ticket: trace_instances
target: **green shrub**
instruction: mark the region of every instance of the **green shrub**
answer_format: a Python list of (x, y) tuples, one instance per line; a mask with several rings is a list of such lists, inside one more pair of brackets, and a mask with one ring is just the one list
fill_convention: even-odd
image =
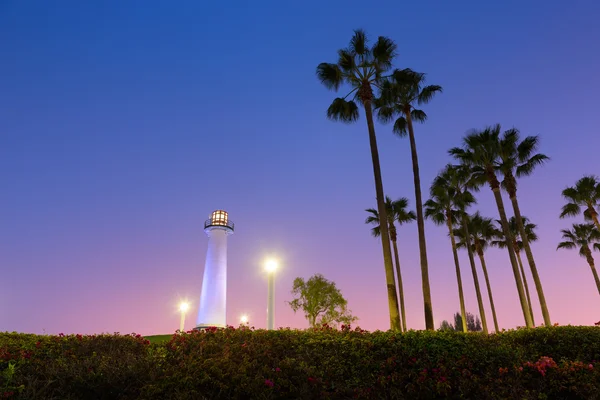
[(373, 332), (345, 328), (340, 331), (325, 328), (304, 331), (287, 329), (276, 331), (241, 329), (212, 330), (175, 335), (168, 342), (152, 344), (138, 335), (46, 336), (0, 333), (0, 398), (23, 399), (242, 399), (416, 399), (460, 398), (489, 399), (600, 399), (600, 327), (553, 327), (511, 331), (489, 336), (479, 333), (412, 331), (407, 333)]

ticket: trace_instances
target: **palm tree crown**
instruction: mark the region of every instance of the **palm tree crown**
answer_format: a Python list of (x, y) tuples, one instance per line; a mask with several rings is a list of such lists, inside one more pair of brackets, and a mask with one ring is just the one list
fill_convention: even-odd
[(463, 138), (463, 148), (456, 147), (449, 150), (449, 154), (461, 162), (466, 167), (468, 167), (471, 173), (471, 186), (475, 188), (479, 188), (487, 181), (492, 189), (498, 188), (500, 184), (497, 178), (496, 173), (501, 163), (500, 154), (501, 154), (500, 139), (500, 125), (496, 124), (481, 131), (472, 131)]
[(600, 183), (595, 175), (587, 175), (578, 180), (574, 186), (564, 189), (562, 193), (563, 196), (568, 203), (563, 206), (560, 218), (563, 218), (567, 216), (575, 216), (581, 213), (582, 206), (584, 208), (583, 215), (586, 220), (592, 220), (597, 219), (597, 209), (600, 202)]
[(557, 249), (572, 249), (579, 248), (579, 255), (585, 258), (589, 258), (591, 255), (591, 250), (600, 250), (600, 231), (591, 222), (586, 224), (573, 224), (573, 229), (565, 229), (561, 230), (563, 241), (558, 244)]
[[(414, 221), (416, 218), (414, 211), (408, 210), (408, 198), (403, 197), (393, 201), (388, 195), (385, 199), (385, 204), (390, 232), (390, 239), (395, 242), (396, 238), (396, 230), (394, 225), (396, 222), (401, 225)], [(366, 224), (372, 224), (376, 225), (371, 230), (372, 235), (375, 237), (379, 237), (381, 233), (380, 228), (379, 214), (376, 209), (370, 208), (365, 210), (370, 214), (365, 221)]]
[(504, 177), (502, 185), (509, 194), (510, 197), (514, 197), (517, 190), (517, 185), (515, 177), (522, 177), (531, 175), (537, 166), (541, 165), (548, 161), (549, 157), (540, 153), (535, 153), (539, 145), (539, 136), (529, 136), (519, 142), (520, 134), (518, 130), (514, 128), (504, 132), (500, 140), (500, 145), (498, 169)]
[(372, 85), (379, 86), (383, 74), (392, 67), (392, 61), (396, 54), (396, 44), (388, 38), (380, 36), (372, 47), (368, 47), (368, 40), (364, 31), (356, 29), (348, 47), (338, 51), (338, 63), (320, 63), (317, 68), (317, 76), (321, 83), (329, 89), (337, 91), (344, 84), (350, 86), (350, 91), (343, 97), (336, 98), (329, 107), (327, 111), (327, 117), (332, 120), (350, 123), (356, 121), (359, 115), (356, 101), (363, 104), (373, 99)]
[[(515, 249), (521, 251), (523, 248), (523, 243), (517, 223), (515, 217), (511, 217), (508, 224), (510, 233), (514, 239)], [(523, 225), (529, 242), (534, 242), (538, 240), (538, 236), (535, 232), (537, 225), (533, 223), (526, 217), (522, 216)], [(498, 230), (498, 239), (492, 242), (492, 245), (501, 248), (506, 248), (506, 239), (501, 231), (502, 230)], [(501, 225), (501, 221), (497, 220), (498, 225)]]
[(393, 130), (398, 136), (403, 137), (408, 134), (408, 125), (406, 116), (409, 112), (412, 121), (423, 122), (427, 119), (427, 114), (423, 111), (413, 106), (426, 104), (434, 97), (436, 93), (441, 93), (443, 89), (438, 85), (432, 85), (424, 86), (425, 82), (425, 74), (417, 72), (407, 68), (402, 70), (395, 70), (390, 77), (384, 80), (381, 85), (381, 95), (374, 103), (378, 110), (378, 117), (383, 122), (390, 122), (395, 116), (399, 116), (394, 124)]
[[(477, 212), (467, 219), (469, 234), (471, 235), (473, 250), (477, 252), (484, 252), (489, 246), (496, 239), (500, 233), (494, 223), (493, 219), (481, 216), (480, 212)], [(466, 248), (466, 242), (464, 236), (464, 231), (461, 227), (454, 231), (454, 235), (460, 239), (456, 246), (460, 248)]]

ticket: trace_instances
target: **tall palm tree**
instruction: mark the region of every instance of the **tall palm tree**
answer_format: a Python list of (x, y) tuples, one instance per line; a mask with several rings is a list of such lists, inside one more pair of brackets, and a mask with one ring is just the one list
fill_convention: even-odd
[[(396, 269), (398, 284), (398, 288), (401, 316), (401, 330), (407, 332), (406, 318), (402, 277), (397, 242), (397, 230), (395, 225), (396, 221), (400, 226), (415, 220), (416, 216), (414, 212), (407, 210), (408, 204), (408, 199), (403, 197), (394, 201), (387, 195), (385, 204), (386, 208), (390, 238), (393, 247)], [(372, 228), (372, 235), (377, 238), (381, 235), (379, 215), (376, 209), (366, 209), (369, 214), (364, 223), (377, 225)]]
[[(552, 325), (542, 285), (522, 218), (517, 198), (517, 182), (515, 176), (518, 177), (528, 176), (532, 174), (536, 167), (541, 165), (548, 161), (549, 157), (540, 153), (536, 153), (539, 143), (539, 136), (528, 136), (520, 142), (520, 135), (518, 130), (513, 128), (504, 132), (501, 139), (500, 148), (500, 162), (499, 169), (504, 177), (502, 185), (507, 192), (512, 204), (516, 223), (521, 239), (524, 251), (530, 267), (538, 296), (545, 325), (550, 326)], [(526, 280), (523, 282), (529, 303), (529, 308), (531, 308)], [(534, 324), (533, 315), (531, 312), (532, 323)], [(518, 255), (518, 249), (514, 250)]]
[(417, 221), (419, 240), (420, 258), (426, 329), (431, 330), (435, 329), (434, 325), (429, 278), (426, 243), (424, 227), (423, 204), (422, 200), (418, 157), (414, 132), (413, 122), (424, 122), (428, 116), (424, 111), (416, 109), (416, 105), (427, 104), (437, 93), (442, 92), (442, 86), (432, 85), (425, 86), (425, 74), (416, 72), (409, 69), (395, 70), (390, 78), (383, 81), (382, 85), (381, 96), (376, 102), (378, 109), (378, 116), (383, 122), (388, 122), (397, 117), (392, 131), (402, 138), (408, 134), (410, 143), (415, 191)]
[(593, 175), (586, 175), (577, 181), (575, 186), (569, 187), (563, 190), (562, 195), (568, 203), (563, 206), (560, 218), (568, 216), (575, 216), (581, 213), (583, 207), (583, 214), (585, 219), (593, 222), (596, 228), (600, 230), (600, 223), (598, 219), (598, 209), (600, 201), (600, 183), (597, 177)]
[[(485, 260), (484, 253), (494, 239), (496, 239), (499, 233), (491, 218), (482, 217), (478, 211), (468, 218), (469, 231), (471, 236), (473, 251), (478, 254), (484, 275), (494, 322), (495, 331), (499, 333), (499, 329), (490, 281)], [(464, 230), (458, 229), (455, 234), (461, 239), (457, 245), (460, 248), (465, 248), (467, 245), (462, 234)]]
[[(381, 171), (374, 124), (372, 108), (374, 95), (373, 86), (377, 86), (382, 79), (382, 75), (392, 67), (392, 61), (396, 54), (396, 45), (391, 39), (380, 36), (373, 46), (369, 47), (367, 36), (363, 30), (355, 30), (348, 47), (338, 51), (338, 59), (336, 63), (322, 63), (317, 66), (316, 74), (321, 83), (329, 89), (337, 91), (344, 84), (349, 86), (350, 90), (345, 96), (334, 99), (327, 111), (327, 117), (332, 120), (347, 123), (355, 122), (360, 117), (357, 102), (363, 106), (367, 122), (375, 183), (378, 213), (382, 220), (387, 220)], [(382, 247), (387, 288), (391, 330), (400, 330), (400, 318), (397, 300), (393, 266), (391, 254), (389, 233), (387, 224), (381, 224)]]
[(594, 259), (592, 255), (592, 250), (600, 250), (600, 230), (597, 229), (594, 224), (588, 223), (586, 224), (573, 224), (573, 230), (565, 229), (561, 230), (563, 241), (559, 243), (557, 249), (573, 249), (578, 248), (580, 256), (585, 257), (592, 271), (598, 291), (600, 292), (600, 279), (596, 270)]
[(425, 202), (425, 217), (430, 219), (437, 225), (447, 224), (447, 226), (451, 243), (457, 280), (463, 332), (467, 332), (467, 319), (462, 281), (459, 261), (454, 231), (454, 227), (459, 221), (465, 209), (475, 202), (474, 196), (467, 190), (460, 191), (460, 176), (457, 169), (449, 163), (438, 175), (434, 180), (430, 188), (430, 199)]
[[(522, 260), (520, 254), (523, 248), (523, 240), (521, 240), (521, 233), (514, 216), (509, 219), (509, 230), (510, 230), (516, 255), (523, 281), (524, 287), (526, 294), (533, 325), (535, 325), (535, 321), (532, 308), (532, 304), (526, 276)], [(538, 240), (538, 236), (535, 232), (536, 224), (531, 223), (527, 217), (522, 216), (522, 221), (528, 242), (530, 243)], [(491, 242), (491, 244), (500, 248), (506, 248), (506, 239), (501, 231), (499, 229), (497, 240)], [(497, 220), (497, 224), (501, 225), (501, 221)]]
[[(510, 233), (508, 229), (508, 222), (500, 188), (500, 182), (497, 177), (496, 172), (500, 163), (500, 124), (482, 130), (481, 132), (475, 131), (467, 135), (463, 139), (463, 147), (450, 149), (449, 153), (470, 169), (473, 175), (474, 182), (478, 185), (482, 185), (487, 181), (494, 195), (500, 218), (503, 232), (506, 237), (510, 237)], [(532, 321), (521, 277), (518, 266), (512, 241), (507, 241), (507, 247), (519, 298), (527, 328), (533, 327)]]

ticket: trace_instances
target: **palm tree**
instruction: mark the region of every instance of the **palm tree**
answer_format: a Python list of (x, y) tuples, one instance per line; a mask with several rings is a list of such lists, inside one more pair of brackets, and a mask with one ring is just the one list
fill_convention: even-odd
[(560, 218), (568, 216), (575, 216), (581, 213), (582, 206), (584, 209), (583, 214), (585, 219), (593, 222), (596, 228), (600, 230), (600, 223), (598, 219), (598, 214), (597, 210), (600, 202), (600, 183), (595, 175), (586, 175), (577, 181), (575, 186), (564, 189), (562, 195), (568, 203), (563, 206)]
[(600, 294), (600, 279), (596, 270), (593, 256), (592, 255), (592, 250), (600, 250), (600, 230), (597, 229), (594, 224), (589, 223), (585, 224), (573, 224), (573, 230), (565, 229), (561, 230), (563, 242), (559, 243), (557, 249), (570, 249), (579, 248), (579, 254), (586, 259), (592, 271), (596, 284), (597, 288)]
[(465, 209), (475, 202), (475, 200), (471, 193), (467, 190), (460, 191), (460, 176), (456, 168), (449, 164), (437, 175), (430, 188), (430, 199), (425, 202), (425, 217), (430, 219), (437, 225), (447, 224), (447, 226), (451, 243), (457, 279), (462, 325), (463, 332), (467, 332), (467, 319), (461, 274), (458, 255), (454, 233), (454, 227), (458, 222)]
[[(347, 84), (351, 89), (345, 96), (334, 99), (327, 111), (327, 117), (332, 120), (347, 123), (355, 122), (360, 117), (357, 102), (363, 106), (367, 121), (376, 192), (378, 213), (383, 220), (387, 220), (380, 164), (373, 118), (372, 108), (373, 98), (373, 85), (378, 85), (382, 78), (382, 74), (391, 69), (392, 61), (395, 56), (396, 45), (391, 39), (380, 36), (372, 47), (368, 47), (368, 41), (365, 32), (361, 30), (355, 30), (348, 47), (338, 51), (338, 63), (320, 63), (315, 71), (320, 82), (329, 89), (337, 91), (343, 84)], [(397, 300), (388, 228), (387, 224), (381, 224), (382, 247), (387, 288), (391, 330), (400, 330), (400, 318)]]
[[(397, 232), (395, 224), (397, 222), (400, 226), (407, 223), (414, 221), (416, 218), (414, 211), (407, 211), (408, 203), (408, 199), (403, 197), (393, 201), (390, 197), (386, 196), (386, 201), (385, 203), (388, 221), (388, 226), (390, 234), (390, 239), (393, 246), (398, 283), (398, 287), (401, 315), (401, 330), (405, 332), (407, 331), (406, 317), (402, 279), (397, 242)], [(365, 210), (370, 214), (364, 222), (368, 224), (376, 224), (372, 229), (372, 235), (378, 238), (381, 234), (378, 210), (372, 209)]]
[[(516, 223), (517, 227), (517, 231), (520, 235), (524, 251), (530, 267), (538, 296), (545, 325), (550, 326), (552, 325), (543, 289), (528, 238), (524, 222), (523, 222), (517, 198), (517, 184), (515, 176), (520, 177), (531, 175), (537, 166), (544, 164), (549, 159), (546, 155), (539, 153), (535, 153), (539, 144), (539, 136), (529, 136), (519, 142), (519, 131), (513, 128), (504, 132), (500, 144), (500, 161), (499, 169), (504, 177), (502, 184), (504, 188), (507, 192), (512, 203)], [(531, 311), (531, 304), (526, 281), (524, 279), (524, 285)], [(515, 249), (516, 255), (520, 258), (519, 251)], [(532, 324), (534, 324), (533, 318), (533, 314), (531, 313)]]
[(382, 85), (381, 96), (376, 102), (378, 109), (378, 116), (383, 122), (388, 122), (397, 117), (392, 131), (402, 138), (408, 134), (410, 143), (415, 191), (417, 221), (419, 240), (420, 258), (426, 329), (431, 330), (435, 329), (434, 325), (428, 267), (421, 188), (418, 158), (413, 126), (413, 121), (424, 122), (427, 117), (425, 112), (415, 108), (415, 105), (427, 104), (438, 92), (442, 92), (442, 87), (437, 85), (424, 86), (425, 82), (425, 74), (416, 72), (409, 69), (395, 70), (390, 78), (383, 81)]
[[(523, 242), (521, 239), (521, 234), (514, 216), (509, 219), (509, 228), (513, 242), (513, 244), (521, 273), (526, 294), (533, 325), (535, 325), (535, 321), (532, 308), (532, 304), (524, 267), (520, 253), (523, 248)], [(530, 243), (538, 240), (538, 236), (535, 232), (536, 225), (530, 222), (528, 218), (522, 215), (522, 221), (528, 242)], [(491, 244), (500, 248), (506, 248), (506, 239), (499, 229), (497, 240), (493, 241)], [(501, 225), (501, 221), (497, 220), (497, 224)]]
[[(499, 333), (499, 329), (490, 281), (485, 260), (484, 253), (494, 239), (496, 239), (499, 233), (491, 218), (482, 217), (479, 212), (477, 212), (468, 218), (469, 231), (471, 236), (473, 251), (478, 254), (484, 275), (494, 322), (495, 331)], [(464, 248), (467, 245), (462, 234), (462, 230), (458, 229), (455, 234), (460, 238), (460, 242), (456, 245), (460, 248)]]
[[(500, 218), (503, 232), (506, 237), (510, 237), (510, 233), (508, 229), (508, 222), (500, 189), (500, 183), (496, 174), (500, 160), (500, 125), (491, 126), (479, 132), (475, 131), (467, 135), (463, 139), (463, 147), (450, 149), (449, 153), (471, 170), (474, 184), (481, 186), (487, 181), (494, 195)], [(507, 247), (525, 322), (527, 327), (533, 327), (532, 321), (518, 266), (512, 241), (507, 241)]]

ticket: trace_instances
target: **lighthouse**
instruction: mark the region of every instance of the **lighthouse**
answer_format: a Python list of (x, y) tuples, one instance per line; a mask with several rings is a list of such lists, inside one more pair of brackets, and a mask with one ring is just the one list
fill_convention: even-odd
[(208, 327), (226, 327), (226, 301), (227, 279), (227, 236), (234, 233), (234, 226), (233, 222), (229, 220), (227, 211), (221, 210), (215, 210), (204, 224), (204, 230), (208, 237), (208, 246), (205, 263), (196, 329), (200, 329)]

